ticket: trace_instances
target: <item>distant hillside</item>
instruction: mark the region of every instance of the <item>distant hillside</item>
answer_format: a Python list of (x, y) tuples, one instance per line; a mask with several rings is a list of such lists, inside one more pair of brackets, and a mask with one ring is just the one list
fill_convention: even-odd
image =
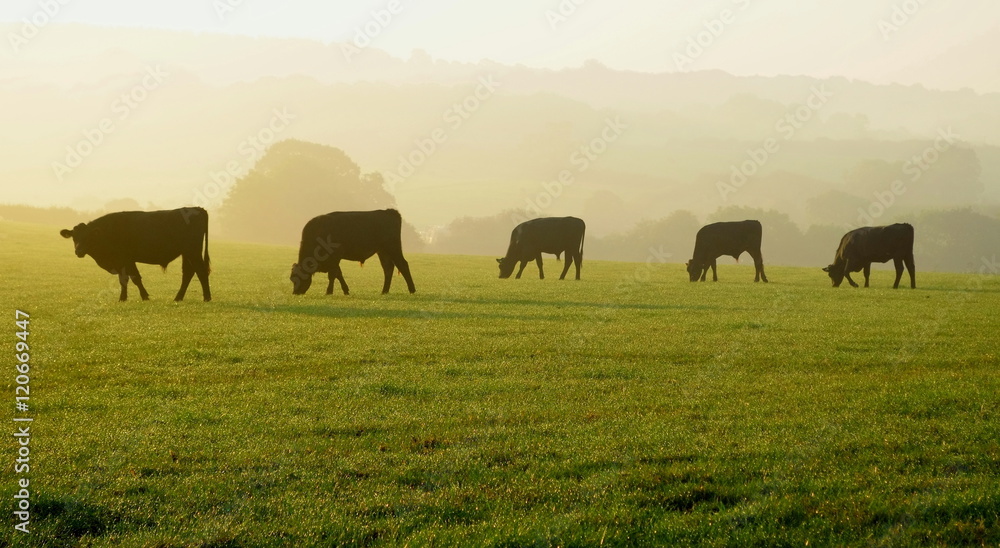
[[(421, 229), (445, 224), (461, 216), (489, 216), (507, 208), (536, 208), (540, 214), (585, 214), (602, 220), (592, 227), (596, 234), (626, 230), (641, 218), (658, 218), (682, 208), (703, 216), (731, 204), (780, 209), (805, 226), (830, 215), (850, 222), (898, 178), (909, 190), (892, 201), (895, 213), (933, 206), (981, 205), (1000, 202), (1000, 95), (871, 84), (843, 79), (736, 77), (720, 72), (645, 74), (611, 70), (595, 63), (562, 72), (488, 63), (468, 64), (435, 61), (419, 53), (404, 62), (371, 48), (349, 63), (337, 44), (54, 25), (20, 55), (1, 53), (0, 101), (11, 106), (0, 129), (0, 164), (9, 202), (96, 209), (112, 199), (124, 198), (171, 207), (193, 203), (216, 208), (237, 177), (247, 173), (270, 145), (289, 137), (342, 148), (365, 171), (381, 171), (405, 216)], [(746, 165), (752, 172), (734, 193), (723, 190)], [(834, 207), (824, 207), (827, 196), (841, 196)], [(954, 139), (940, 151), (942, 134)], [(773, 152), (759, 153), (769, 143)]]

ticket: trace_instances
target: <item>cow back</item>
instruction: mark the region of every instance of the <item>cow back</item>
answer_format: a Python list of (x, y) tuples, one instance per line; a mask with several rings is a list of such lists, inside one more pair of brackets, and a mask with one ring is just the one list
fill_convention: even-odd
[(313, 218), (304, 226), (298, 261), (302, 263), (307, 257), (314, 256), (317, 246), (337, 244), (336, 252), (333, 258), (337, 260), (364, 261), (377, 253), (402, 253), (401, 238), (402, 219), (398, 211), (394, 209), (389, 210), (333, 212)]
[(203, 239), (207, 231), (208, 213), (202, 208), (181, 208), (183, 209), (146, 212), (142, 211), (131, 211), (110, 213), (86, 224), (91, 235), (90, 254), (99, 261), (119, 266), (133, 262), (165, 266), (179, 256), (186, 253), (200, 254)]
[(744, 252), (759, 253), (761, 247), (762, 233), (762, 224), (756, 220), (744, 220), (746, 221), (719, 222), (706, 225), (699, 230), (696, 236), (695, 250), (693, 254), (696, 261), (710, 261), (724, 255), (737, 257)]
[(845, 234), (838, 249), (835, 264), (842, 264), (846, 261), (854, 272), (853, 266), (873, 262), (883, 263), (895, 259), (902, 259), (913, 256), (914, 230), (911, 224), (905, 223), (898, 223), (893, 225), (873, 227), (862, 227), (851, 231)]
[(529, 260), (534, 258), (540, 253), (548, 253), (555, 254), (578, 250), (582, 246), (585, 230), (585, 224), (583, 220), (575, 217), (554, 217), (529, 220), (520, 224), (512, 231), (510, 244), (507, 251), (506, 258), (516, 260)]

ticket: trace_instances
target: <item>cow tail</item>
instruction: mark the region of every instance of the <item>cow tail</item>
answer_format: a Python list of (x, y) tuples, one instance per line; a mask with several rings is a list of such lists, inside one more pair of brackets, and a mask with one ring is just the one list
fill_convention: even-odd
[(586, 229), (584, 225), (584, 228), (581, 234), (581, 238), (579, 250), (577, 259), (578, 261), (578, 265), (582, 267), (582, 261)]
[(204, 240), (205, 246), (203, 259), (208, 273), (211, 273), (211, 266), (208, 245), (208, 223), (206, 218), (206, 224)]

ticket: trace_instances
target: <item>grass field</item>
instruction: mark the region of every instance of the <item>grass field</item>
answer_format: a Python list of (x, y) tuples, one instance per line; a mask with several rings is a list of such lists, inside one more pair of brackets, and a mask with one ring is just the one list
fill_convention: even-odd
[[(226, 546), (333, 545), (608, 546), (1000, 545), (1000, 355), (1000, 278), (918, 272), (918, 290), (891, 290), (892, 274), (876, 271), (871, 289), (832, 288), (821, 269), (767, 268), (771, 284), (753, 284), (752, 266), (720, 264), (720, 283), (688, 283), (682, 264), (584, 262), (583, 281), (558, 281), (559, 263), (547, 257), (549, 279), (539, 281), (532, 265), (521, 280), (498, 280), (492, 257), (408, 256), (418, 292), (411, 296), (398, 276), (389, 295), (382, 296), (379, 263), (343, 265), (353, 294), (326, 296), (324, 277), (304, 297), (293, 297), (288, 279), (294, 248), (211, 242), (213, 303), (204, 303), (194, 282), (184, 303), (171, 302), (181, 279), (179, 261), (164, 274), (155, 266), (140, 267), (153, 300), (119, 303), (117, 281), (88, 259), (77, 259), (56, 228), (0, 223), (0, 259), (8, 352), (14, 348), (14, 308), (31, 313), (32, 535), (13, 532), (16, 441), (4, 443), (2, 546)], [(3, 385), (13, 403), (15, 369), (7, 367)]]

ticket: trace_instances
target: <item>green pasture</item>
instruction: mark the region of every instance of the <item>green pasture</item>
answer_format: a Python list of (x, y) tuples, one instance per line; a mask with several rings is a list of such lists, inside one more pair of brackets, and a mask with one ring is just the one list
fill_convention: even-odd
[(545, 281), (531, 264), (521, 280), (498, 280), (494, 257), (408, 255), (418, 293), (410, 295), (397, 275), (390, 294), (382, 295), (378, 260), (342, 265), (353, 295), (324, 295), (325, 275), (303, 297), (292, 296), (289, 275), (295, 248), (211, 241), (213, 302), (204, 303), (196, 281), (181, 304), (172, 301), (181, 277), (179, 260), (164, 273), (156, 266), (139, 265), (152, 300), (118, 303), (118, 282), (88, 258), (78, 259), (55, 227), (0, 223), (1, 291), (8, 357), (15, 352), (15, 308), (31, 314), (31, 535), (13, 530), (16, 443), (13, 436), (15, 361), (3, 370), (8, 435), (1, 449), (3, 521), (0, 546), (759, 546), (995, 546), (1000, 544), (1000, 278), (980, 275), (934, 274), (917, 270), (918, 289), (891, 290), (892, 272), (874, 271), (870, 289), (833, 288), (820, 268), (767, 267), (770, 284), (753, 284), (753, 267), (720, 259), (719, 282), (691, 284), (681, 264), (584, 262), (582, 281), (557, 280), (562, 265), (547, 255)]

